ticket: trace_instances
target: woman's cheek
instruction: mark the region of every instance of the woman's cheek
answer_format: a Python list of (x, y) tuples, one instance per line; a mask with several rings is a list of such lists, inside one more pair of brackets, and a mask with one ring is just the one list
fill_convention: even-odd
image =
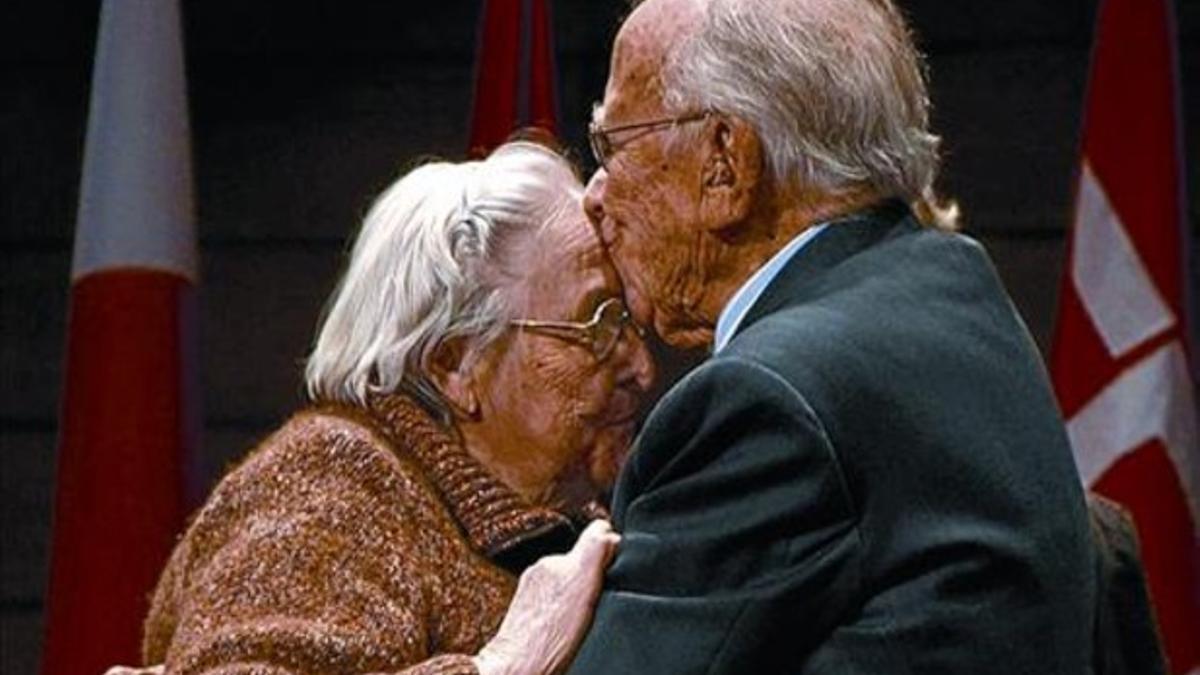
[(617, 476), (627, 457), (632, 439), (631, 429), (624, 427), (607, 427), (598, 431), (595, 436), (594, 449), (591, 455), (588, 469), (593, 483), (602, 489), (610, 489), (615, 482)]
[(573, 443), (574, 429), (582, 409), (583, 397), (580, 390), (581, 378), (577, 367), (573, 367), (570, 359), (561, 354), (547, 354), (534, 364), (535, 377), (525, 378), (527, 391), (526, 406), (530, 414), (542, 419), (542, 432), (556, 441), (556, 445), (560, 446)]

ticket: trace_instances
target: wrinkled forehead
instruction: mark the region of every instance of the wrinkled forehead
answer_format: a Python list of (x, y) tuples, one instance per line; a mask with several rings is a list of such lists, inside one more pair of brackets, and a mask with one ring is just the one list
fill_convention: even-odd
[(558, 258), (557, 263), (565, 269), (583, 271), (599, 267), (603, 264), (605, 258), (600, 240), (588, 221), (580, 203), (573, 208), (569, 207), (556, 218), (554, 222), (549, 224), (546, 246)]
[(635, 121), (647, 111), (661, 109), (663, 89), (661, 75), (662, 55), (653, 53), (659, 50), (653, 42), (640, 39), (643, 32), (630, 36), (623, 32), (615, 42), (610, 73), (603, 100), (593, 111), (593, 120), (602, 124), (611, 124)]
[(579, 198), (574, 198), (563, 203), (561, 209), (557, 209), (541, 227), (528, 231), (514, 247), (513, 257), (509, 262), (512, 271), (519, 277), (538, 277), (540, 268), (545, 268), (545, 276), (552, 282), (556, 274), (568, 271), (586, 270), (600, 265), (605, 258), (600, 240), (588, 220)]
[(597, 236), (580, 208), (561, 214), (542, 231), (542, 235), (533, 241), (522, 269), (524, 276), (520, 284), (523, 288), (529, 310), (543, 317), (567, 318), (575, 316), (578, 303), (593, 304), (596, 297), (613, 294), (616, 283), (615, 275)]
[(702, 16), (702, 2), (698, 0), (649, 0), (638, 6), (621, 27), (614, 43), (609, 78), (603, 102), (593, 111), (593, 120), (602, 124), (611, 124), (638, 120), (650, 113), (661, 113), (663, 88), (662, 73), (670, 45), (676, 44), (699, 27)]

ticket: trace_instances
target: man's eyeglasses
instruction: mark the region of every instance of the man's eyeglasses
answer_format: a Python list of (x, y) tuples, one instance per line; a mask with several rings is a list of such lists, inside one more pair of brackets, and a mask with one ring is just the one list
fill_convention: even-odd
[[(599, 166), (607, 169), (607, 160), (618, 147), (644, 135), (656, 131), (707, 118), (711, 113), (706, 111), (677, 117), (663, 118), (642, 122), (603, 127), (594, 121), (590, 123), (588, 134), (589, 142), (594, 156)], [(632, 131), (637, 130), (641, 132), (623, 139), (619, 144), (612, 138), (614, 134)]]
[(561, 321), (546, 321), (526, 319), (510, 320), (510, 325), (535, 332), (578, 342), (588, 347), (598, 361), (604, 361), (613, 353), (626, 325), (632, 327), (639, 336), (643, 335), (642, 329), (633, 321), (624, 303), (618, 298), (610, 298), (598, 306), (591, 320), (586, 323)]

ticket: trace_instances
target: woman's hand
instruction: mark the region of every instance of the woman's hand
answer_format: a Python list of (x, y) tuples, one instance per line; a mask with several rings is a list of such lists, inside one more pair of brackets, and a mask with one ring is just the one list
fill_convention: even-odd
[(587, 526), (572, 549), (567, 554), (546, 556), (527, 569), (521, 576), (511, 604), (495, 637), (486, 644), (474, 660), (481, 675), (551, 675), (565, 670), (589, 627), (605, 571), (615, 552), (619, 538), (607, 521), (595, 520)]

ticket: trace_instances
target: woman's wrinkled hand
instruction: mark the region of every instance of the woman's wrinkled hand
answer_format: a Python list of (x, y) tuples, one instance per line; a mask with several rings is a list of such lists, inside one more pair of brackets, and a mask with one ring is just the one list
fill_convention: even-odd
[(565, 670), (588, 629), (603, 580), (604, 573), (614, 554), (620, 538), (608, 521), (595, 520), (587, 526), (572, 549), (565, 554), (546, 556), (527, 569), (521, 576), (514, 597), (497, 633), (473, 660), (482, 675), (551, 675)]

